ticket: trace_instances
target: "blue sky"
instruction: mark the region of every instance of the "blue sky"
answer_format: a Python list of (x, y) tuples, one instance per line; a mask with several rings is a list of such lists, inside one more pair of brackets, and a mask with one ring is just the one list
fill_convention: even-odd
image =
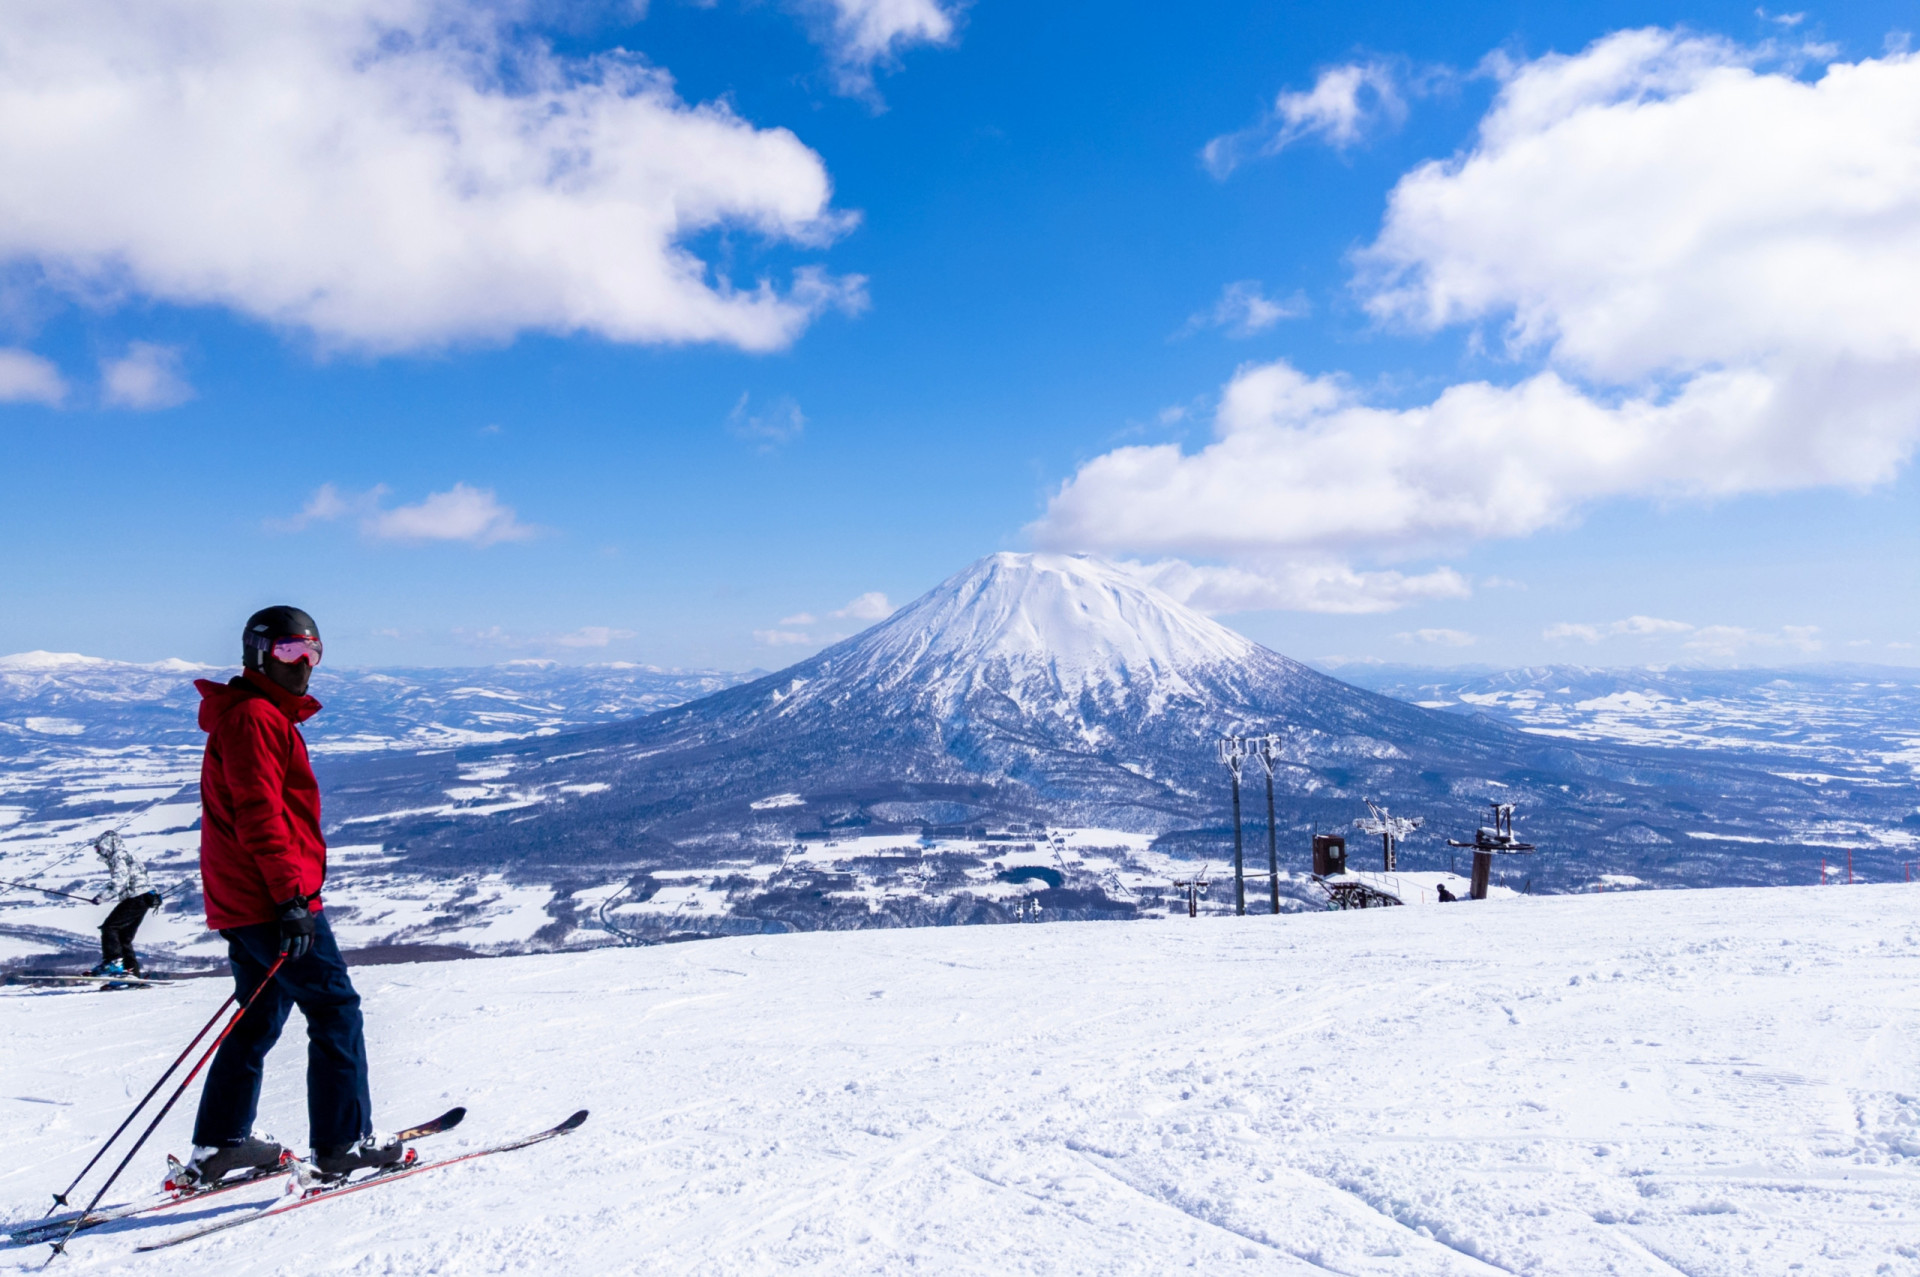
[[(1119, 559), (1285, 653), (1422, 663), (1913, 661), (1920, 354), (1904, 272), (1920, 228), (1903, 5), (1861, 4), (1768, 16), (1747, 5), (948, 5), (922, 0), (463, 8), (422, 0), (330, 4), (80, 4), (20, 3), (1, 41), (0, 193), (0, 649), (230, 660), (239, 620), (264, 602), (295, 601), (319, 617), (333, 659), (355, 664), (473, 663), (532, 656), (737, 668), (781, 666), (996, 549), (1088, 550)], [(78, 111), (80, 89), (122, 112)]]

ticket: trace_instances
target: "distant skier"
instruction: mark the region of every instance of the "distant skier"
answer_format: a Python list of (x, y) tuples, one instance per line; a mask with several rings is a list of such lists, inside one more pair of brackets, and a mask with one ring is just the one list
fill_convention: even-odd
[(1439, 902), (1457, 902), (1457, 897), (1449, 889), (1445, 883), (1441, 882), (1436, 885)]
[(107, 831), (94, 840), (94, 850), (105, 864), (109, 877), (109, 885), (105, 894), (117, 902), (100, 926), (102, 959), (90, 974), (105, 976), (141, 976), (141, 966), (133, 947), (133, 939), (146, 914), (161, 904), (161, 896), (153, 890), (145, 867), (127, 848), (117, 831)]
[(306, 612), (285, 606), (263, 609), (248, 620), (243, 635), (244, 673), (223, 685), (200, 679), (200, 725), (209, 735), (202, 772), (201, 866), (208, 924), (226, 938), (239, 1000), (252, 996), (282, 954), (285, 963), (216, 1055), (207, 1076), (195, 1124), (194, 1151), (186, 1172), (190, 1181), (210, 1183), (233, 1171), (274, 1166), (283, 1150), (273, 1139), (252, 1133), (265, 1059), (293, 1006), (300, 1007), (308, 1027), (308, 1107), (310, 1136), (316, 1168), (328, 1177), (400, 1161), (405, 1149), (398, 1137), (374, 1133), (362, 1017), (358, 997), (321, 905), (320, 893), (326, 870), (319, 791), (298, 726), (322, 707), (305, 692), (324, 650), (316, 624)]

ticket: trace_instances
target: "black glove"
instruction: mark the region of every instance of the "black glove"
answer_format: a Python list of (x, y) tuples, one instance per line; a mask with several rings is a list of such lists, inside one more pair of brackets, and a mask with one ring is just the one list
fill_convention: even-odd
[(314, 919), (305, 896), (297, 896), (276, 906), (281, 940), (281, 952), (287, 961), (292, 962), (304, 957), (312, 947), (315, 931)]
[(161, 907), (163, 903), (163, 897), (158, 891), (150, 891), (143, 897), (149, 909), (157, 909)]

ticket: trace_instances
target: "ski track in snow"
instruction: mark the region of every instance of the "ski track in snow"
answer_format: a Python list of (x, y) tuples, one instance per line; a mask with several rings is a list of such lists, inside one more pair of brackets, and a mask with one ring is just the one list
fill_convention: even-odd
[[(437, 1156), (539, 1128), (584, 1105), (594, 1116), (568, 1139), (414, 1179), (148, 1257), (132, 1246), (234, 1209), (226, 1201), (83, 1235), (64, 1272), (649, 1273), (773, 1272), (1535, 1274), (1920, 1273), (1920, 885), (1606, 894), (1342, 914), (803, 934), (355, 971), (366, 1002), (378, 1116), (389, 1127), (467, 1103), (467, 1124), (421, 1150)], [(0, 992), (0, 1113), (10, 1131), (0, 1210), (12, 1222), (34, 1217), (215, 1006), (222, 982), (116, 994)], [(303, 1137), (302, 1034), (293, 1025), (270, 1064), (261, 1128)], [(157, 1179), (165, 1150), (186, 1151), (192, 1104), (182, 1103), (137, 1162), (116, 1201)], [(45, 1247), (0, 1250), (0, 1272), (38, 1271)]]

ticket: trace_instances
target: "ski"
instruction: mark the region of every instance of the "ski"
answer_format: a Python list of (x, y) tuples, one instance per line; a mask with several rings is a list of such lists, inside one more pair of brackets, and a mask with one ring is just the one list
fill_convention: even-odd
[[(176, 1187), (174, 1177), (180, 1166), (177, 1158), (169, 1156), (169, 1177), (161, 1198), (98, 1210), (82, 1219), (72, 1212), (39, 1220), (12, 1230), (9, 1235), (13, 1243), (22, 1245), (51, 1240), (70, 1229), (82, 1231), (120, 1220), (158, 1212), (191, 1202), (197, 1203), (242, 1188), (295, 1173), (299, 1160), (288, 1151), (279, 1166), (225, 1179), (202, 1189)], [(459, 1125), (466, 1113), (465, 1107), (456, 1107), (435, 1118), (397, 1133), (401, 1140), (411, 1141), (446, 1132)]]
[(137, 1252), (153, 1251), (195, 1240), (248, 1223), (270, 1218), (333, 1198), (429, 1171), (491, 1155), (525, 1148), (569, 1133), (581, 1126), (589, 1115), (584, 1108), (552, 1128), (522, 1138), (427, 1162), (409, 1162), (356, 1179), (314, 1185), (284, 1205), (270, 1206), (246, 1215), (213, 1223), (136, 1247)]
[(288, 1153), (287, 1160), (275, 1168), (257, 1171), (227, 1179), (207, 1188), (193, 1191), (168, 1189), (159, 1198), (108, 1208), (98, 1209), (75, 1224), (77, 1214), (71, 1213), (49, 1217), (13, 1229), (8, 1236), (13, 1243), (23, 1245), (52, 1240), (70, 1229), (79, 1232), (112, 1222), (162, 1210), (191, 1201), (196, 1202), (289, 1174), (292, 1170), (292, 1156)]
[(176, 982), (165, 977), (133, 976), (95, 976), (87, 974), (12, 974), (5, 979), (8, 984), (43, 984), (47, 985), (90, 984), (106, 987), (125, 986), (156, 987)]

